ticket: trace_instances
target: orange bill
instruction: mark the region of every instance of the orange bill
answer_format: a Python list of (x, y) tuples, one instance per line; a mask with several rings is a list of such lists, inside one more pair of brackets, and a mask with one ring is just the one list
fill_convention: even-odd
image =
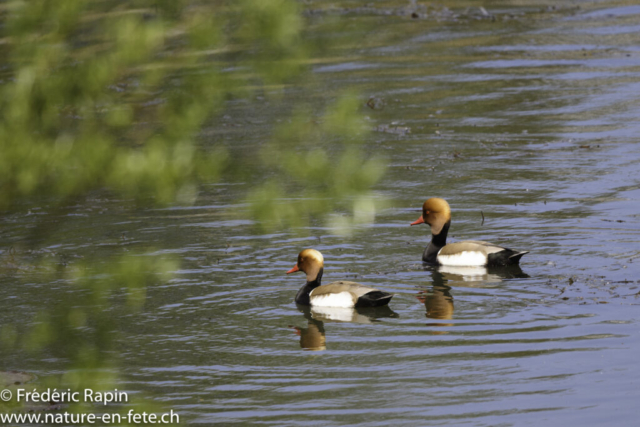
[(424, 220), (422, 216), (420, 216), (420, 218), (409, 225), (411, 226), (420, 224), (424, 223)]

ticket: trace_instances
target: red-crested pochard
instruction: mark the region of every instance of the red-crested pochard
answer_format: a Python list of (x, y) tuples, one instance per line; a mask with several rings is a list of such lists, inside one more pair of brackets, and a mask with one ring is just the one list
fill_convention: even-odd
[(446, 266), (498, 266), (517, 265), (523, 255), (529, 251), (516, 251), (483, 241), (468, 241), (446, 244), (446, 240), (451, 221), (451, 210), (449, 204), (442, 198), (430, 198), (424, 202), (422, 216), (410, 225), (426, 223), (431, 227), (432, 238), (430, 244), (426, 247), (422, 257), (424, 262)]
[(387, 305), (394, 295), (350, 281), (339, 281), (321, 285), (324, 261), (321, 253), (313, 249), (305, 249), (299, 253), (297, 264), (285, 273), (289, 274), (299, 271), (306, 273), (307, 282), (299, 291), (295, 298), (295, 302), (302, 305), (333, 307), (374, 307)]

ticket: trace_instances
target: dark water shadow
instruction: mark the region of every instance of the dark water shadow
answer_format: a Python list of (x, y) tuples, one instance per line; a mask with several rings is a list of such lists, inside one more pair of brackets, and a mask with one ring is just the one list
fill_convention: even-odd
[(387, 318), (397, 318), (400, 316), (388, 306), (360, 308), (322, 307), (312, 307), (297, 304), (297, 308), (301, 312), (308, 323), (306, 328), (289, 325), (300, 338), (300, 347), (305, 350), (318, 351), (326, 350), (326, 337), (324, 323), (336, 322), (341, 323), (345, 322), (367, 324), (378, 322), (382, 319)]

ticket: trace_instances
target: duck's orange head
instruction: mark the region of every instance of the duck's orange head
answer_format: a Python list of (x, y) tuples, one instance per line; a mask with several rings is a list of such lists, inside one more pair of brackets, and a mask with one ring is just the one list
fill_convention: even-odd
[(417, 220), (409, 225), (416, 225), (424, 223), (430, 225), (432, 234), (437, 235), (441, 232), (445, 224), (451, 221), (451, 212), (449, 204), (443, 198), (430, 198), (424, 202), (422, 216)]
[(299, 253), (297, 263), (293, 268), (285, 273), (288, 274), (301, 271), (307, 274), (307, 281), (312, 281), (316, 279), (324, 264), (324, 260), (322, 254), (318, 251), (314, 249), (304, 249)]

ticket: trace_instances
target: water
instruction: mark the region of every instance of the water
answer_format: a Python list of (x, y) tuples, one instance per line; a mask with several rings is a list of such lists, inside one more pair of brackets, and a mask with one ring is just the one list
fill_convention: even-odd
[[(314, 83), (300, 90), (309, 101), (319, 103), (347, 88), (384, 100), (384, 109), (362, 108), (371, 126), (410, 127), (410, 133), (372, 132), (366, 150), (387, 156), (390, 170), (375, 190), (388, 207), (378, 213), (374, 224), (360, 227), (352, 238), (343, 237), (315, 222), (302, 234), (284, 231), (263, 235), (253, 233), (248, 220), (238, 218), (237, 196), (252, 185), (221, 184), (204, 188), (196, 207), (129, 212), (103, 199), (59, 214), (62, 220), (74, 215), (43, 250), (72, 259), (87, 251), (100, 255), (106, 245), (154, 245), (160, 252), (177, 254), (182, 260), (181, 269), (170, 283), (150, 287), (142, 313), (119, 313), (117, 324), (123, 389), (142, 392), (179, 413), (186, 424), (307, 426), (468, 425), (636, 425), (639, 372), (635, 366), (640, 344), (638, 305), (640, 289), (640, 176), (638, 172), (640, 107), (637, 95), (640, 82), (640, 7), (625, 1), (580, 2), (550, 10), (495, 1), (485, 7), (497, 19), (481, 18), (477, 9), (456, 17), (441, 11), (423, 20), (362, 9), (311, 14), (315, 26), (332, 14), (342, 14), (350, 44), (315, 61)], [(419, 260), (429, 237), (427, 226), (411, 227), (425, 198), (445, 197), (453, 209), (451, 240), (480, 239), (531, 252), (522, 259), (521, 270), (467, 271), (425, 268)], [(396, 294), (388, 311), (317, 312), (296, 307), (292, 299), (304, 280), (303, 275), (284, 275), (304, 247), (318, 248), (325, 256), (325, 281), (352, 279)], [(2, 322), (25, 322), (39, 307), (37, 302), (68, 298), (55, 283), (21, 285), (4, 278)], [(262, 100), (230, 107), (227, 121), (243, 124), (223, 132), (225, 137), (249, 147), (263, 139), (278, 111)], [(55, 374), (58, 360), (23, 355), (4, 360), (5, 369)], [(2, 229), (6, 240), (15, 243), (29, 234), (37, 212), (3, 219)], [(98, 239), (89, 239), (87, 230), (98, 230)], [(219, 135), (214, 127), (204, 134)]]

